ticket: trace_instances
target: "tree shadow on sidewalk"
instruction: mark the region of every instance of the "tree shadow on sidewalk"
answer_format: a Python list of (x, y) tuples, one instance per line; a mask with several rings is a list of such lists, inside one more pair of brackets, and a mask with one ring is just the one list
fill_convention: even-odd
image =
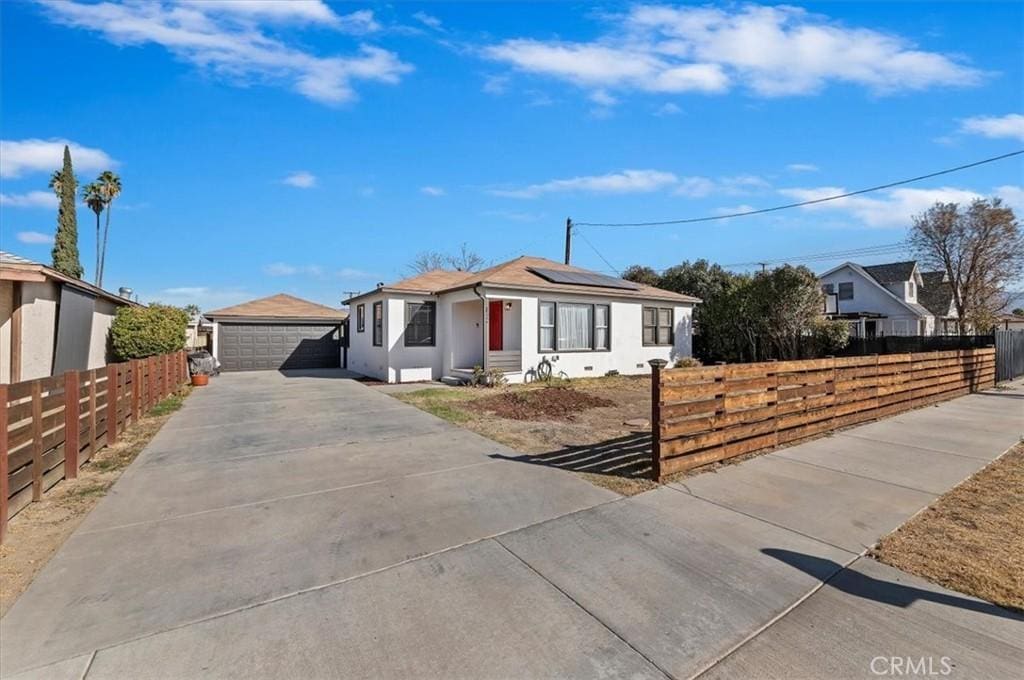
[(1009, 610), (987, 602), (944, 592), (928, 590), (891, 581), (877, 579), (829, 560), (802, 553), (781, 549), (767, 548), (760, 551), (816, 578), (821, 578), (821, 574), (842, 571), (825, 585), (854, 596), (901, 608), (905, 608), (919, 600), (1009, 619), (1024, 622), (1024, 617)]
[(568, 446), (551, 452), (513, 456), (501, 454), (490, 454), (492, 458), (504, 459), (557, 468), (571, 471), (622, 477), (629, 479), (650, 479), (652, 470), (651, 457), (651, 434), (647, 432), (635, 432), (628, 435), (588, 445)]

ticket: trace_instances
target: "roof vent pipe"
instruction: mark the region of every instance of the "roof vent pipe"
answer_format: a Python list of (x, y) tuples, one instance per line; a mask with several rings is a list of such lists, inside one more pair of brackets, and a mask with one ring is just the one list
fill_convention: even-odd
[(132, 288), (123, 286), (119, 288), (118, 295), (125, 299), (132, 300), (133, 292)]

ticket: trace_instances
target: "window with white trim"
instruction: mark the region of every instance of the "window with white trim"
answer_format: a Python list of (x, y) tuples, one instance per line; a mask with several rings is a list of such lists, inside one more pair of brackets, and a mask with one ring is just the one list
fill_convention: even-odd
[(606, 304), (577, 303), (541, 301), (538, 307), (538, 351), (543, 352), (609, 351), (610, 347), (610, 306)]
[(663, 345), (669, 346), (673, 344), (674, 317), (674, 308), (644, 307), (642, 311), (642, 345), (654, 346)]

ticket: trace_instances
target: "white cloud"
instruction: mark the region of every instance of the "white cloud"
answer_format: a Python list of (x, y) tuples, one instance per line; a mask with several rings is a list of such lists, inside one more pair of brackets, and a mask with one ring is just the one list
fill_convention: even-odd
[(1009, 185), (1005, 185), (994, 188), (993, 193), (1003, 199), (1004, 203), (1014, 210), (1019, 220), (1024, 214), (1024, 187)]
[(494, 95), (502, 95), (507, 91), (510, 80), (509, 76), (493, 75), (488, 75), (485, 78), (482, 90), (486, 93)]
[(55, 208), (59, 205), (59, 201), (53, 192), (49, 191), (36, 190), (23, 194), (6, 194), (0, 193), (0, 206), (6, 206), (18, 208), (47, 208), (51, 209)]
[[(930, 189), (908, 188), (897, 188), (874, 195), (855, 196), (805, 207), (801, 209), (809, 212), (845, 212), (869, 227), (880, 228), (905, 228), (910, 226), (912, 217), (925, 211), (937, 202), (965, 204), (985, 196), (973, 190), (951, 187), (940, 187)], [(799, 201), (813, 200), (844, 193), (846, 189), (839, 187), (817, 187), (813, 188), (795, 188), (779, 190), (781, 194)], [(1014, 201), (1021, 202), (1024, 190), (1018, 186), (1002, 186), (992, 191), (993, 195), (1002, 197), (1012, 206)]]
[(865, 28), (851, 27), (793, 6), (764, 7), (751, 4), (728, 10), (704, 6), (680, 7), (637, 5), (624, 14), (608, 18), (615, 28), (592, 42), (548, 41), (522, 38), (510, 39), (483, 49), (484, 56), (525, 72), (557, 78), (587, 89), (611, 89), (666, 93), (694, 92), (721, 93), (739, 84), (759, 96), (810, 95), (832, 82), (857, 84), (879, 94), (936, 87), (977, 85), (985, 75), (951, 56), (920, 50), (906, 38)]
[(589, 94), (589, 99), (596, 104), (603, 107), (611, 107), (618, 103), (617, 99), (604, 90), (597, 90)]
[(1004, 116), (976, 116), (961, 121), (961, 132), (967, 133), (978, 134), (991, 138), (1010, 138), (1024, 141), (1024, 114), (1009, 114)]
[(0, 140), (0, 178), (15, 178), (27, 173), (38, 172), (49, 173), (62, 167), (64, 145), (69, 147), (75, 171), (97, 171), (111, 169), (117, 166), (117, 162), (101, 149), (86, 147), (65, 139), (27, 139), (23, 140)]
[(376, 188), (372, 186), (366, 186), (358, 189), (359, 195), (365, 198), (373, 198), (376, 194)]
[(684, 111), (682, 108), (676, 104), (671, 102), (668, 102), (663, 104), (655, 110), (654, 115), (663, 117), (664, 116), (672, 116), (680, 114)]
[(762, 178), (754, 175), (736, 175), (738, 176), (722, 177), (713, 179), (699, 176), (691, 176), (681, 178), (673, 193), (693, 198), (700, 198), (713, 194), (736, 195), (744, 195), (770, 188), (770, 184)]
[(321, 0), (178, 0), (180, 4), (208, 13), (217, 12), (232, 14), (239, 16), (276, 22), (289, 22), (314, 23), (337, 26), (341, 23), (341, 18), (336, 14)]
[(182, 287), (175, 287), (163, 289), (163, 292), (170, 295), (181, 296), (196, 296), (204, 294), (211, 290), (207, 287), (199, 286), (184, 286)]
[(54, 235), (35, 231), (21, 231), (16, 234), (16, 237), (19, 242), (27, 244), (52, 244), (54, 241)]
[(264, 266), (262, 270), (265, 275), (275, 277), (305, 276), (323, 280), (334, 278), (343, 279), (365, 279), (374, 278), (374, 274), (359, 269), (346, 267), (336, 270), (331, 270), (323, 266), (314, 264), (296, 265), (283, 262), (276, 262)]
[(285, 184), (298, 188), (306, 189), (315, 187), (317, 183), (316, 176), (306, 171), (298, 171), (287, 176), (281, 181)]
[(226, 288), (219, 286), (187, 285), (160, 289), (156, 291), (137, 291), (138, 298), (146, 303), (155, 301), (170, 305), (183, 306), (190, 304), (196, 304), (203, 310), (211, 310), (240, 303), (256, 297), (252, 292), (238, 288)]
[(420, 188), (420, 192), (425, 195), (433, 197), (438, 197), (443, 196), (447, 193), (443, 188), (434, 186), (424, 186)]
[(602, 193), (617, 194), (650, 192), (659, 190), (675, 184), (679, 179), (672, 173), (653, 170), (625, 170), (620, 172), (594, 176), (584, 176), (554, 180), (517, 189), (494, 189), (489, 191), (492, 195), (516, 198), (535, 198), (545, 194), (571, 192)]
[(416, 20), (428, 27), (437, 30), (441, 29), (442, 25), (442, 21), (436, 17), (421, 11), (417, 11), (411, 16)]
[[(113, 44), (125, 46), (156, 44), (165, 48), (180, 59), (234, 81), (285, 82), (302, 95), (319, 102), (336, 104), (356, 99), (353, 81), (374, 81), (394, 84), (413, 68), (391, 52), (374, 46), (362, 45), (354, 55), (320, 57), (309, 51), (293, 47), (262, 32), (255, 22), (265, 19), (271, 10), (252, 11), (240, 22), (239, 12), (226, 9), (224, 4), (145, 2), (121, 5), (108, 2), (93, 4), (69, 1), (42, 0), (53, 20), (64, 25), (96, 31)], [(371, 28), (372, 15), (340, 17), (338, 21), (361, 24), (366, 31)], [(297, 11), (285, 7), (277, 14)], [(256, 5), (247, 3), (242, 7), (251, 8)]]
[(819, 170), (818, 166), (812, 164), (804, 163), (793, 163), (786, 166), (789, 171), (796, 172), (816, 172)]
[(307, 275), (317, 277), (322, 276), (324, 272), (323, 268), (318, 265), (294, 265), (282, 262), (275, 262), (267, 265), (263, 267), (263, 273), (269, 276), (278, 277), (300, 275)]

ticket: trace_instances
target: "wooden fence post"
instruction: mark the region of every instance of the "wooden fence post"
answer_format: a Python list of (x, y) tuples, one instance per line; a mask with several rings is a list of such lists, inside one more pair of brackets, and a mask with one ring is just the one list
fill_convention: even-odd
[(117, 372), (116, 364), (109, 364), (107, 367), (107, 406), (106, 410), (107, 420), (107, 445), (112, 445), (116, 443), (117, 439), (117, 403), (118, 395)]
[(42, 396), (41, 381), (33, 380), (31, 390), (31, 405), (32, 459), (32, 502), (41, 500), (42, 488), (43, 463), (42, 458), (42, 406), (41, 402)]
[(651, 441), (652, 463), (652, 477), (654, 481), (661, 483), (661, 397), (662, 369), (667, 365), (667, 361), (662, 359), (653, 359), (648, 362), (651, 367)]
[(64, 409), (65, 421), (65, 446), (64, 475), (65, 479), (73, 479), (77, 477), (78, 467), (80, 434), (79, 429), (79, 414), (80, 400), (79, 375), (77, 371), (72, 370), (65, 373), (64, 381), (65, 399)]
[(0, 543), (2, 543), (6, 530), (8, 511), (8, 498), (9, 494), (8, 479), (8, 458), (9, 454), (8, 445), (8, 386), (0, 383)]
[(150, 410), (155, 403), (154, 396), (156, 385), (156, 372), (153, 357), (149, 357), (146, 359), (147, 367), (147, 390), (146, 411)]
[(96, 454), (98, 446), (97, 419), (97, 405), (96, 370), (94, 369), (89, 371), (89, 416), (90, 438), (90, 458)]
[(132, 424), (134, 425), (138, 423), (140, 416), (140, 396), (141, 389), (140, 380), (140, 361), (136, 359), (131, 361), (130, 368), (132, 380), (131, 406), (132, 418)]

